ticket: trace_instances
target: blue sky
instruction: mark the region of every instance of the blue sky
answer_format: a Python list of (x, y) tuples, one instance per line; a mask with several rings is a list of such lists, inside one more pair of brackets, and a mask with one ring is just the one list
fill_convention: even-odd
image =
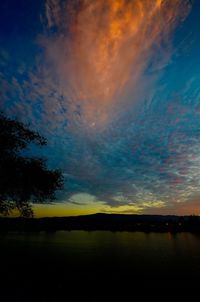
[(65, 189), (58, 194), (58, 202), (53, 205), (37, 205), (35, 209), (38, 215), (62, 215), (99, 212), (124, 213), (199, 214), (200, 210), (199, 198), (200, 194), (200, 71), (200, 23), (200, 1), (127, 1), (123, 0), (95, 1), (82, 0), (66, 1), (53, 0), (41, 1), (4, 1), (0, 2), (0, 60), (1, 110), (11, 117), (16, 117), (48, 138), (48, 147), (41, 150), (32, 149), (28, 151), (48, 158), (50, 167), (62, 169), (65, 177)]

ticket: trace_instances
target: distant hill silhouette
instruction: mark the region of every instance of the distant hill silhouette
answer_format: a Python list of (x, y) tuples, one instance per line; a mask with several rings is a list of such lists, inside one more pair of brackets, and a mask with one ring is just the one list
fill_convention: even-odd
[(179, 216), (171, 215), (167, 216), (157, 215), (136, 215), (114, 214), (107, 214), (99, 213), (97, 214), (81, 216), (36, 218), (14, 218), (0, 217), (0, 231), (46, 231), (69, 230), (86, 230), (90, 231), (97, 230), (124, 231), (132, 231), (155, 232), (183, 232), (187, 231), (192, 232), (200, 232), (200, 216)]

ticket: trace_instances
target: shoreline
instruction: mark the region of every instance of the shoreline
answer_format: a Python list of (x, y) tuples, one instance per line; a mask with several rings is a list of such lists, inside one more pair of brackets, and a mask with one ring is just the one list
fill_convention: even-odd
[(86, 215), (82, 216), (56, 217), (34, 218), (24, 218), (20, 217), (16, 218), (6, 217), (0, 217), (0, 232), (13, 231), (39, 232), (42, 231), (52, 232), (64, 230), (65, 231), (79, 230), (88, 231), (105, 231), (120, 232), (124, 231), (133, 232), (147, 232), (145, 233), (155, 232), (162, 233), (166, 232), (175, 233), (183, 232), (200, 233), (200, 216), (180, 216), (170, 215), (166, 216), (162, 215), (143, 215), (109, 214), (103, 214), (99, 213), (99, 214)]

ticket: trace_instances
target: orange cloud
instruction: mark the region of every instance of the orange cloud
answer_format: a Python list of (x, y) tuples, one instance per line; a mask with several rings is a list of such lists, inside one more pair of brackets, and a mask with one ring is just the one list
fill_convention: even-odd
[[(82, 118), (89, 127), (100, 126), (107, 124), (110, 119), (113, 112), (125, 102), (125, 92), (132, 90), (133, 96), (138, 90), (138, 86), (142, 86), (142, 77), (145, 70), (153, 59), (155, 64), (159, 64), (158, 60), (154, 58), (155, 52), (161, 60), (162, 44), (168, 42), (170, 37), (178, 22), (186, 16), (189, 10), (189, 6), (187, 0), (137, 0), (133, 1), (125, 0), (81, 0), (75, 8), (74, 3), (63, 8), (62, 13), (58, 8), (58, 1), (49, 0), (47, 3), (47, 14), (49, 26), (53, 26), (53, 19), (61, 33), (49, 41), (46, 41), (46, 52), (48, 60), (53, 63), (54, 68), (61, 80), (66, 95), (72, 99), (73, 107), (79, 104), (82, 110)], [(70, 13), (70, 25), (68, 22), (69, 15)], [(69, 24), (65, 27), (63, 23)]]

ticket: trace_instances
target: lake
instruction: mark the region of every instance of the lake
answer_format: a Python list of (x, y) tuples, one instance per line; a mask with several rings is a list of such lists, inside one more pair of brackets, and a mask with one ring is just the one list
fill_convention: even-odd
[(51, 298), (55, 301), (63, 301), (60, 297), (66, 297), (67, 301), (77, 301), (80, 294), (94, 297), (90, 301), (96, 301), (105, 295), (109, 291), (116, 295), (123, 289), (127, 291), (143, 289), (152, 290), (158, 288), (175, 288), (194, 287), (198, 284), (200, 273), (200, 235), (188, 233), (179, 233), (175, 234), (167, 233), (118, 232), (102, 231), (87, 232), (83, 231), (58, 231), (54, 233), (41, 232), (37, 233), (28, 233), (12, 232), (0, 234), (1, 275), (3, 279), (0, 285), (2, 295), (12, 298), (29, 301), (45, 301)]

